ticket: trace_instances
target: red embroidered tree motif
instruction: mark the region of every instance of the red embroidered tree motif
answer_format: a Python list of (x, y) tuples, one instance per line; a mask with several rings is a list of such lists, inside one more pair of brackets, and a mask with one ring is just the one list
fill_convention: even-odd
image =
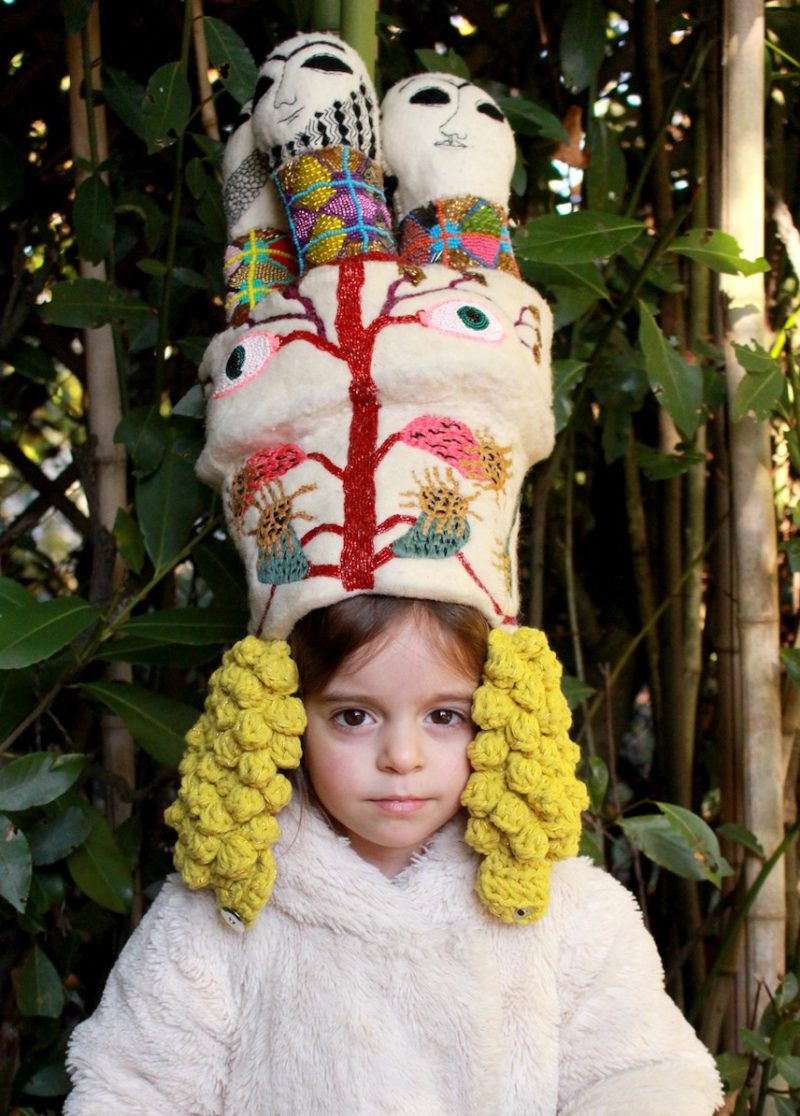
[[(473, 497), (460, 497), (450, 468), (478, 484), (500, 492), (508, 475), (507, 451), (487, 436), (477, 437), (465, 423), (443, 416), (422, 416), (378, 444), (379, 394), (373, 375), (373, 355), (378, 335), (396, 325), (421, 324), (421, 310), (411, 314), (392, 314), (399, 303), (416, 295), (397, 293), (408, 279), (402, 275), (390, 285), (380, 312), (368, 325), (363, 323), (362, 295), (365, 278), (364, 259), (357, 257), (337, 263), (336, 342), (330, 339), (312, 301), (296, 288), (287, 288), (282, 297), (301, 303), (305, 311), (259, 320), (260, 328), (272, 321), (296, 318), (310, 324), (312, 328), (298, 328), (281, 338), (280, 348), (304, 342), (346, 364), (349, 372), (349, 398), (352, 407), (345, 463), (337, 464), (324, 453), (305, 451), (295, 444), (272, 447), (251, 456), (233, 480), (230, 511), (240, 524), (248, 507), (256, 504), (255, 493), (304, 460), (314, 460), (341, 483), (344, 499), (343, 523), (319, 522), (299, 539), (303, 548), (317, 536), (329, 532), (342, 537), (339, 563), (309, 563), (304, 578), (335, 577), (346, 591), (373, 590), (376, 570), (389, 561), (412, 551), (379, 546), (379, 537), (399, 524), (408, 524), (426, 538), (438, 527), (429, 510), (437, 504), (428, 482), (420, 517), (397, 513), (382, 522), (377, 521), (376, 472), (382, 460), (398, 442), (427, 451), (450, 467), (448, 479), (442, 481), (441, 506), (467, 508)], [(453, 512), (445, 517), (448, 535), (455, 540), (444, 555), (453, 553), (474, 582), (487, 594), (497, 615), (510, 622), (460, 550), (470, 535), (468, 529), (452, 530)], [(469, 280), (457, 275), (442, 291), (451, 291)], [(258, 629), (262, 628), (274, 594), (274, 584)], [(308, 518), (296, 511), (294, 518)]]

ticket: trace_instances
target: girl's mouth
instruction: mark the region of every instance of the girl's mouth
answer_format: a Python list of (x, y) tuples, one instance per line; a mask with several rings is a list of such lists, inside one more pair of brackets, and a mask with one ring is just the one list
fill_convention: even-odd
[(400, 797), (373, 799), (372, 800), (380, 809), (388, 813), (395, 814), (406, 814), (415, 812), (421, 809), (427, 803), (428, 799), (422, 798)]

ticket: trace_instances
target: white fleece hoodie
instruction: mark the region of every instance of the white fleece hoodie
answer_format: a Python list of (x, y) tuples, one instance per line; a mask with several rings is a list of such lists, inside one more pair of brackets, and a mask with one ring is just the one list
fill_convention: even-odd
[(276, 891), (255, 926), (240, 936), (222, 923), (209, 892), (190, 893), (177, 877), (171, 878), (122, 953), (95, 1014), (75, 1030), (68, 1054), (74, 1086), (63, 1113), (70, 1116), (521, 1116), (711, 1116), (722, 1097), (713, 1061), (664, 990), (660, 961), (633, 899), (618, 883), (583, 859), (562, 862), (553, 869), (551, 905), (542, 921), (526, 927), (502, 925), (485, 913), (473, 891), (476, 855), (462, 842), (463, 823), (459, 818), (433, 837), (427, 852), (393, 881), (362, 860), (313, 808), (293, 804), (283, 812)]

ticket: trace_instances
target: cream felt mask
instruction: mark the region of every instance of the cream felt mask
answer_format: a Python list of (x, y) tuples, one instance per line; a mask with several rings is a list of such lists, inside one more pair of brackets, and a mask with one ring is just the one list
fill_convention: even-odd
[[(366, 128), (362, 108), (374, 97), (357, 56), (332, 36), (307, 35), (276, 47), (261, 70), (251, 118), (234, 133), (226, 191), (244, 160), (260, 149), (274, 165), (261, 202), (262, 210), (274, 188), (282, 206), (272, 233), (292, 239), (297, 276), (240, 297), (228, 328), (211, 342), (201, 370), (207, 404), (207, 442), (197, 470), (222, 496), (229, 531), (240, 552), (248, 583), (252, 635), (228, 652), (213, 678), (204, 714), (189, 734), (179, 795), (166, 817), (178, 832), (176, 863), (190, 887), (212, 887), (231, 921), (250, 924), (269, 897), (275, 875), (276, 816), (292, 789), (283, 771), (299, 764), (305, 717), (285, 639), (299, 617), (361, 592), (458, 602), (477, 608), (495, 629), (472, 716), (480, 730), (468, 752), (473, 770), (462, 799), (471, 816), (466, 839), (483, 856), (475, 888), (491, 913), (507, 922), (529, 922), (545, 913), (550, 864), (576, 851), (585, 791), (574, 775), (578, 752), (567, 736), (570, 714), (559, 686), (560, 668), (541, 633), (515, 626), (518, 607), (516, 548), (521, 484), (529, 467), (551, 453), (554, 435), (550, 362), (551, 314), (541, 295), (517, 278), (504, 207), (513, 163), (513, 137), (499, 109), (476, 87), (441, 74), (412, 79), (388, 92), (383, 113), (384, 150), (398, 152), (388, 131), (416, 130), (411, 114), (435, 111), (420, 125), (422, 174), (411, 156), (392, 159), (400, 196), (414, 201), (398, 247), (382, 191), (377, 138)], [(438, 165), (456, 151), (470, 154), (457, 177), (468, 194), (437, 194), (452, 174)], [(345, 129), (332, 147), (307, 121), (323, 122), (326, 139), (331, 112)], [(504, 166), (504, 187), (489, 183), (481, 168)], [(235, 229), (253, 246), (264, 231)], [(350, 146), (359, 134), (370, 150)]]

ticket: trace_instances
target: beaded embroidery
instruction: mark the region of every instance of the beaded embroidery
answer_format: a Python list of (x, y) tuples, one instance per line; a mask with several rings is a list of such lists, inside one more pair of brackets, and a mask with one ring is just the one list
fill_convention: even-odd
[(234, 326), (246, 322), (254, 307), (269, 293), (286, 286), (298, 277), (298, 265), (296, 252), (290, 236), (284, 231), (276, 229), (252, 229), (244, 236), (238, 238), (225, 249), (224, 272), (226, 286), (225, 309), (228, 322)]
[(467, 195), (467, 196), (434, 201), (409, 213), (402, 222), (400, 230), (400, 255), (403, 262), (421, 266), (430, 263), (441, 263), (458, 270), (466, 270), (476, 266), (504, 271), (519, 278), (520, 273), (513, 254), (507, 226), (507, 215), (502, 208), (486, 200)]
[(363, 153), (348, 147), (336, 147), (307, 153), (280, 168), (273, 176), (286, 211), (302, 274), (310, 267), (355, 256), (396, 257), (396, 249), (383, 188), (383, 176), (379, 165)]

